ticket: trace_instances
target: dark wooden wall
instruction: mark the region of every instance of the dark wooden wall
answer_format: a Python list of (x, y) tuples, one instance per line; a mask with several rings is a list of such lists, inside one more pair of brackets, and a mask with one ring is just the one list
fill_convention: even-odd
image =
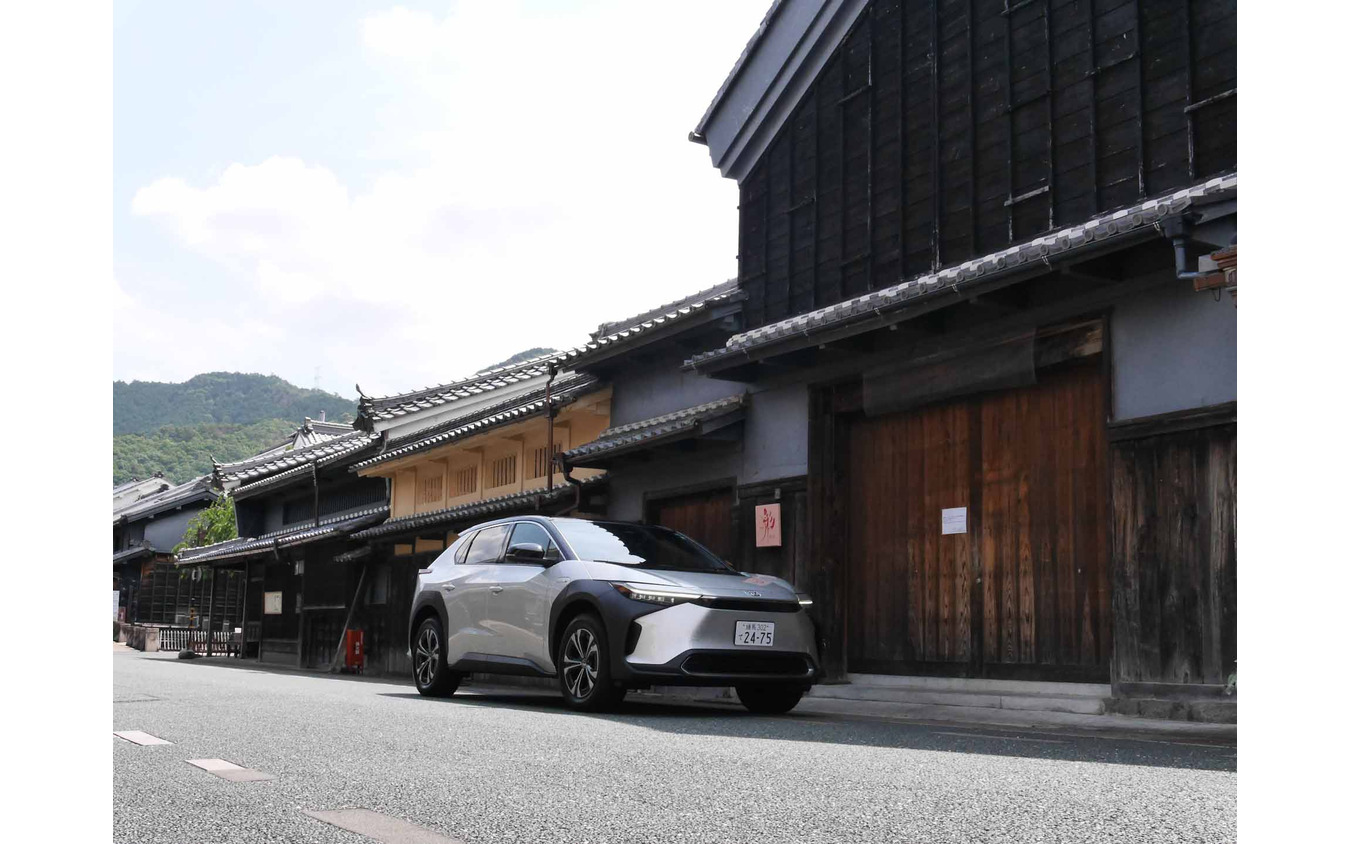
[(1115, 441), (1111, 449), (1111, 473), (1114, 514), (1112, 555), (1114, 576), (1116, 682), (1223, 684), (1236, 663), (1236, 422), (1194, 430)]
[(875, 0), (863, 14), (741, 187), (739, 270), (749, 328), (811, 310), (981, 255), (1236, 167), (1236, 2), (1226, 0)]
[[(804, 591), (798, 580), (806, 573), (807, 533), (808, 524), (806, 478), (788, 478), (767, 483), (739, 487), (734, 519), (737, 548), (731, 559), (738, 569), (747, 572), (782, 577)], [(780, 504), (780, 512), (782, 545), (775, 547), (756, 547), (755, 509), (759, 504)]]
[[(931, 405), (901, 413), (850, 417), (840, 437), (847, 482), (833, 494), (846, 496), (847, 517), (840, 537), (846, 548), (846, 650), (849, 670), (1039, 679), (1108, 680), (1111, 646), (1102, 367), (1093, 361), (1040, 373), (1035, 385)], [(958, 507), (968, 508), (967, 533), (942, 534), (942, 510)]]

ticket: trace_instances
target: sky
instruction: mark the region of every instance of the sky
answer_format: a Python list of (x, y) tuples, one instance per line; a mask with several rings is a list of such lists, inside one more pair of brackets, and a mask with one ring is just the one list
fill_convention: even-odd
[(736, 276), (737, 190), (688, 137), (770, 5), (768, 0), (683, 0), (679, 2), (462, 0), (450, 3), (270, 2), (195, 3), (119, 0), (114, 9), (114, 379), (180, 381), (206, 371), (261, 372), (346, 395), (385, 395), (458, 379), (533, 346), (578, 346), (601, 322), (624, 318)]

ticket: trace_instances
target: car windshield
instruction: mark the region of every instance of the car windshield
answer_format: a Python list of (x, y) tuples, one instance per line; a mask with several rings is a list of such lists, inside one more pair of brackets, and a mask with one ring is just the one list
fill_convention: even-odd
[(577, 556), (583, 560), (619, 564), (643, 569), (736, 574), (734, 568), (683, 534), (665, 527), (614, 522), (563, 521), (554, 522)]

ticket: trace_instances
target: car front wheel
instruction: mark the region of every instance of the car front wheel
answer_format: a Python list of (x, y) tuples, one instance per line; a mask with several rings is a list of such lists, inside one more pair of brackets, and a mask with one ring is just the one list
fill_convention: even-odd
[(803, 688), (788, 686), (745, 686), (737, 685), (735, 690), (741, 702), (749, 711), (760, 714), (780, 714), (788, 712), (798, 704), (804, 693)]
[(565, 630), (560, 644), (557, 663), (560, 688), (568, 706), (581, 711), (606, 711), (618, 705), (626, 694), (626, 689), (613, 683), (610, 675), (609, 650), (601, 622), (593, 615), (583, 614), (572, 620)]
[(460, 676), (448, 669), (445, 659), (444, 636), (439, 618), (432, 617), (423, 621), (415, 634), (413, 650), (413, 670), (415, 683), (419, 693), (425, 696), (437, 697), (453, 695), (459, 684)]

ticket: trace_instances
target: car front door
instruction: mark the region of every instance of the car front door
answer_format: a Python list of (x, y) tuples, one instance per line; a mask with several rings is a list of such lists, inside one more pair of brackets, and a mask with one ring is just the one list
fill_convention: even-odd
[[(548, 620), (552, 599), (563, 585), (554, 573), (552, 564), (562, 558), (556, 543), (542, 525), (534, 522), (519, 522), (514, 525), (502, 560), (484, 575), (492, 579), (486, 598), (487, 609), (485, 625), (495, 633), (494, 642), (502, 656), (525, 660), (544, 672), (552, 669), (548, 650)], [(535, 547), (542, 552), (542, 558), (534, 558)]]

